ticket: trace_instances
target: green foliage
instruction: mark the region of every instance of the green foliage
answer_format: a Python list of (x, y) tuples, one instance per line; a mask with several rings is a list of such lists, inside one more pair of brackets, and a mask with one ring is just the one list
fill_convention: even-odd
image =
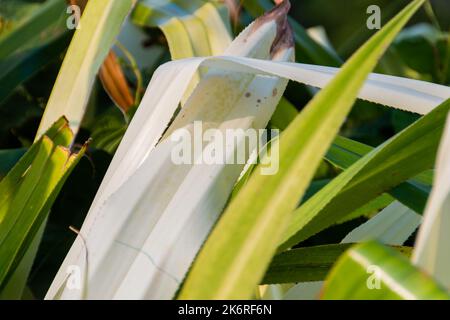
[(77, 30), (69, 47), (62, 66), (47, 105), (38, 130), (38, 137), (46, 131), (56, 119), (62, 116), (67, 118), (73, 131), (77, 133), (81, 123), (96, 75), (98, 71), (121, 29), (122, 24), (133, 5), (133, 0), (98, 0), (89, 2), (80, 21), (81, 28)]
[[(423, 212), (431, 187), (431, 178), (432, 173), (429, 171), (424, 173), (417, 179), (413, 178), (410, 180), (400, 184), (392, 189), (386, 191), (392, 196), (413, 210), (419, 213)], [(343, 137), (338, 137), (334, 142), (324, 158), (328, 161), (339, 168), (345, 170), (366, 154), (374, 149), (371, 147)]]
[(11, 170), (0, 183), (0, 256), (2, 257), (0, 265), (0, 290), (3, 290), (21, 260), (24, 256), (45, 219), (59, 191), (72, 170), (84, 153), (85, 148), (73, 155), (67, 148), (73, 138), (72, 134), (65, 119), (61, 119), (52, 126), (41, 139), (36, 142)]
[(65, 25), (65, 10), (66, 8), (64, 0), (51, 0), (41, 5), (31, 4), (19, 1), (8, 5), (3, 9), (7, 12), (15, 12), (27, 9), (23, 15), (25, 18), (18, 21), (11, 20), (6, 29), (0, 32), (0, 102), (4, 101), (13, 91), (18, 86), (30, 78), (62, 53), (68, 43), (70, 38), (70, 34)]
[(407, 259), (396, 252), (392, 249), (374, 242), (369, 242), (352, 247), (342, 256), (330, 272), (326, 280), (323, 292), (321, 296), (322, 299), (346, 299), (361, 300), (384, 299), (389, 300), (394, 299), (423, 300), (440, 299), (450, 300), (450, 295), (435, 283), (432, 279), (410, 264)]
[[(331, 268), (342, 254), (352, 246), (352, 244), (334, 244), (332, 245), (327, 245), (311, 247), (306, 247), (289, 250), (279, 254), (274, 257), (262, 281), (262, 284), (270, 284), (291, 283), (317, 281), (324, 280)], [(393, 248), (409, 257), (411, 253), (411, 247), (395, 247)]]
[(356, 162), (294, 212), (294, 216), (283, 238), (282, 248), (287, 248), (299, 242), (332, 225), (364, 204), (408, 179), (432, 167), (450, 105), (450, 100), (447, 101), (400, 133), (365, 155)]

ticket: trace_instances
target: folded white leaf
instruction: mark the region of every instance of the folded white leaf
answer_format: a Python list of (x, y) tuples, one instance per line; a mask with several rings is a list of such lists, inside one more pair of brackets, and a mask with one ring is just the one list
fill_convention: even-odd
[[(194, 121), (201, 121), (205, 129), (214, 128), (223, 132), (227, 129), (265, 128), (283, 93), (288, 79), (321, 88), (331, 80), (338, 69), (291, 63), (293, 50), (286, 38), (289, 34), (285, 21), (286, 8), (282, 4), (278, 10), (269, 13), (252, 24), (233, 42), (222, 57), (194, 58), (170, 62), (162, 66), (155, 72), (141, 104), (120, 145), (104, 179), (78, 237), (60, 269), (48, 293), (47, 298), (79, 299), (84, 298), (113, 298), (132, 299), (150, 298), (169, 299), (173, 297), (198, 251), (225, 204), (245, 164), (215, 164), (175, 165), (170, 156), (176, 143), (169, 138), (180, 127), (194, 133)], [(424, 114), (450, 96), (448, 87), (411, 80), (372, 74), (360, 94), (361, 99)], [(210, 68), (169, 128), (167, 128), (192, 78), (200, 66)], [(65, 286), (69, 276), (66, 272), (74, 265), (81, 268), (87, 280), (82, 291)]]
[(417, 228), (420, 225), (422, 217), (412, 210), (397, 201), (394, 202), (365, 223), (351, 231), (342, 241), (342, 243), (350, 243), (371, 240), (375, 239), (385, 244), (401, 246)]
[(448, 245), (450, 242), (450, 146), (450, 116), (449, 114), (439, 149), (436, 164), (436, 171), (432, 190), (424, 214), (424, 219), (417, 238), (413, 253), (412, 260), (414, 264), (421, 268), (433, 277), (444, 286), (450, 289), (450, 252)]
[[(368, 101), (403, 110), (420, 114), (425, 114), (431, 111), (435, 107), (450, 97), (450, 87), (427, 82), (379, 74), (371, 74), (359, 94), (358, 98)], [(212, 66), (216, 68), (221, 68), (238, 72), (249, 72), (268, 75), (274, 75), (282, 77), (315, 87), (322, 88), (328, 83), (339, 70), (338, 68), (326, 67), (296, 63), (280, 62), (275, 62), (238, 57), (211, 57), (202, 63), (206, 66)]]
[[(105, 177), (95, 201), (103, 200), (119, 187), (143, 161), (159, 140), (177, 107), (189, 80), (200, 66), (205, 66), (238, 72), (246, 72), (254, 74), (278, 76), (316, 87), (323, 88), (333, 77), (338, 72), (337, 68), (291, 63), (285, 63), (232, 56), (221, 56), (223, 57), (192, 58), (169, 62), (159, 67), (153, 76), (141, 105), (121, 144)], [(450, 97), (450, 91), (449, 87), (421, 81), (377, 74), (371, 74), (359, 95), (360, 99), (420, 114), (425, 114)]]

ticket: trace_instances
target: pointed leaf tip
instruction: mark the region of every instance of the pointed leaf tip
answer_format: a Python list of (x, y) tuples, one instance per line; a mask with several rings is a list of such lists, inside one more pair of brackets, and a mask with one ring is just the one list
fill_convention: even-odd
[(275, 7), (256, 20), (254, 24), (254, 30), (258, 29), (262, 25), (267, 22), (274, 21), (277, 25), (277, 33), (271, 48), (271, 55), (272, 57), (282, 50), (288, 48), (294, 47), (294, 38), (292, 29), (288, 21), (288, 13), (291, 7), (290, 0), (285, 0), (283, 1), (277, 1)]

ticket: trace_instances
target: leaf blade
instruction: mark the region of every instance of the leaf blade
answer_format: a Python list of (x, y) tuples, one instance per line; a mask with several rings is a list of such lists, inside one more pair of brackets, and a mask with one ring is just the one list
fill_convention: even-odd
[[(324, 291), (321, 296), (322, 299), (427, 299), (443, 299), (448, 300), (450, 296), (430, 278), (409, 264), (407, 260), (396, 253), (392, 250), (375, 242), (367, 242), (354, 247), (341, 257), (328, 276), (325, 284)], [(379, 282), (379, 287), (376, 282), (377, 278)]]
[[(350, 109), (365, 79), (374, 67), (385, 48), (424, 1), (414, 1), (378, 33), (351, 58), (328, 86), (324, 88), (282, 134), (280, 146), (280, 156), (283, 160), (280, 164), (280, 173), (271, 177), (254, 175), (229, 206), (210, 236), (195, 262), (185, 282), (180, 294), (179, 299), (238, 298), (245, 299), (251, 297), (255, 285), (259, 282), (276, 248), (278, 240), (298, 199), (303, 193), (319, 162)], [(272, 196), (271, 189), (278, 189), (277, 196)], [(328, 101), (335, 101), (334, 108), (330, 108)], [(350, 84), (342, 89), (342, 83)], [(311, 147), (320, 145), (320, 150)], [(287, 172), (292, 175), (289, 179)]]

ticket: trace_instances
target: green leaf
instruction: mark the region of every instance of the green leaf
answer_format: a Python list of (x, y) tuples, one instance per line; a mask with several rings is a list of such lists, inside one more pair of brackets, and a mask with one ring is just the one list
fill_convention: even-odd
[[(349, 243), (343, 244), (334, 244), (300, 248), (286, 251), (275, 256), (272, 261), (261, 283), (262, 284), (270, 284), (289, 283), (302, 282), (319, 281), (324, 280), (330, 269), (340, 256), (354, 244)], [(411, 255), (411, 247), (393, 247), (407, 256)]]
[[(96, 150), (89, 145), (89, 156), (83, 156), (65, 183), (51, 209), (51, 211), (45, 227), (45, 232), (39, 245), (39, 250), (34, 259), (33, 267), (27, 280), (27, 284), (30, 288), (37, 299), (44, 299), (45, 295), (52, 280), (59, 268), (77, 235), (69, 230), (67, 226), (73, 226), (77, 228), (82, 225), (84, 219), (89, 209), (103, 177), (111, 160), (111, 156), (102, 150)], [(12, 278), (9, 283), (15, 283)]]
[(76, 31), (66, 55), (40, 124), (37, 136), (38, 139), (60, 116), (65, 116), (69, 121), (71, 129), (76, 134), (81, 123), (94, 81), (98, 71), (121, 29), (122, 24), (133, 5), (135, 0), (98, 0), (89, 1), (80, 21), (81, 28)]
[(27, 14), (25, 19), (21, 19), (18, 23), (14, 25), (12, 29), (5, 33), (0, 33), (0, 61), (4, 60), (15, 53), (23, 52), (29, 48), (29, 46), (41, 42), (52, 35), (58, 29), (54, 23), (49, 23), (56, 21), (60, 26), (62, 21), (65, 21), (64, 16), (67, 6), (65, 0), (47, 0), (41, 5), (37, 6)]
[[(388, 192), (392, 195), (384, 194), (355, 210), (350, 214), (339, 221), (338, 223), (342, 223), (361, 216), (365, 216), (373, 214), (384, 208), (394, 201), (394, 197), (418, 213), (422, 213), (429, 195), (432, 181), (432, 171), (427, 171), (414, 178), (395, 187)], [(335, 140), (325, 156), (325, 159), (340, 169), (346, 169), (359, 159), (364, 155), (373, 150), (373, 147), (364, 144), (341, 136), (338, 136)], [(295, 117), (298, 113), (293, 105), (283, 98), (278, 107), (271, 120), (271, 124), (278, 129), (284, 130)], [(305, 196), (304, 201), (310, 198)]]
[(357, 300), (362, 299), (366, 300), (391, 299), (426, 300), (435, 299), (450, 299), (450, 296), (429, 277), (410, 264), (407, 259), (390, 248), (379, 244), (375, 242), (367, 242), (353, 247), (349, 250), (340, 258), (327, 277), (321, 297), (323, 299), (350, 299)]
[[(0, 183), (0, 254), (2, 258), (0, 262), (0, 294), (24, 256), (46, 217), (52, 204), (64, 182), (84, 152), (84, 148), (77, 154), (73, 154), (66, 148), (73, 137), (64, 118), (52, 126), (43, 137), (35, 143)], [(2, 298), (6, 297), (2, 293)]]
[[(39, 148), (38, 144), (33, 144), (30, 148), (0, 183), (0, 224), (7, 212), (5, 203), (7, 203), (14, 196), (14, 192), (17, 188), (23, 175), (24, 175), (32, 163), (37, 154)], [(46, 132), (46, 136), (56, 144), (64, 146), (69, 146), (72, 135), (65, 119), (61, 118)]]
[(2, 102), (12, 94), (15, 88), (29, 79), (48, 64), (56, 60), (66, 48), (70, 40), (71, 33), (66, 32), (53, 39), (47, 44), (41, 44), (23, 53), (17, 54), (6, 60), (0, 62), (0, 102)]
[(408, 179), (432, 167), (434, 163), (436, 152), (445, 122), (446, 115), (450, 107), (450, 100), (448, 100), (420, 119), (406, 129), (367, 154), (346, 170), (294, 212), (294, 216), (288, 228), (283, 237), (281, 248), (288, 248), (303, 240), (332, 225), (360, 207)]
[(375, 214), (396, 200), (388, 194), (386, 193), (372, 200), (354, 211), (338, 221), (337, 224), (343, 223), (351, 220), (357, 218), (364, 216), (368, 218), (372, 217)]
[[(349, 167), (362, 157), (374, 149), (373, 147), (342, 137), (337, 137), (330, 149), (327, 153), (325, 158), (334, 165), (341, 169), (346, 169)], [(422, 213), (429, 195), (431, 185), (422, 182), (414, 178), (403, 183), (388, 191), (389, 194), (410, 208), (418, 213)], [(432, 172), (428, 171), (423, 174), (431, 181)]]
[(294, 249), (275, 255), (261, 283), (262, 284), (276, 284), (301, 282), (318, 281), (323, 280), (340, 255), (350, 248), (352, 244), (334, 244), (327, 245)]
[(365, 80), (386, 48), (418, 8), (423, 4), (424, 0), (417, 0), (410, 4), (371, 39), (348, 61), (328, 85), (320, 92), (313, 99), (282, 134), (280, 139), (275, 142), (280, 148), (280, 167), (277, 174), (270, 176), (254, 174), (235, 199), (231, 202), (209, 237), (194, 263), (181, 291), (179, 298), (184, 299), (247, 299), (251, 297), (255, 287), (260, 281), (276, 249), (279, 240), (299, 199), (303, 195), (321, 160), (350, 110)]
[[(427, 181), (420, 181), (415, 178), (403, 183), (389, 191), (391, 195), (418, 213), (422, 213), (429, 195), (432, 178), (432, 171), (425, 172), (420, 176)], [(325, 159), (340, 169), (346, 169), (359, 159), (364, 155), (373, 150), (373, 147), (364, 144), (341, 136), (338, 136), (335, 140), (325, 156)], [(279, 129), (284, 130), (296, 115), (297, 111), (294, 106), (283, 98), (278, 107), (271, 120), (272, 125)], [(373, 201), (370, 205), (355, 212), (350, 216), (353, 218), (366, 213), (375, 212), (384, 207), (394, 200), (387, 195), (382, 195), (377, 201)]]
[[(0, 102), (6, 99), (13, 91), (17, 86), (21, 84), (58, 56), (65, 49), (71, 34), (66, 26), (66, 5), (64, 0), (48, 0), (41, 4), (32, 4), (20, 1), (16, 4), (5, 4), (6, 8), (5, 13), (6, 19), (12, 18), (11, 27), (2, 33), (0, 30)], [(23, 18), (19, 19), (14, 19), (14, 15), (17, 11), (22, 12)]]

